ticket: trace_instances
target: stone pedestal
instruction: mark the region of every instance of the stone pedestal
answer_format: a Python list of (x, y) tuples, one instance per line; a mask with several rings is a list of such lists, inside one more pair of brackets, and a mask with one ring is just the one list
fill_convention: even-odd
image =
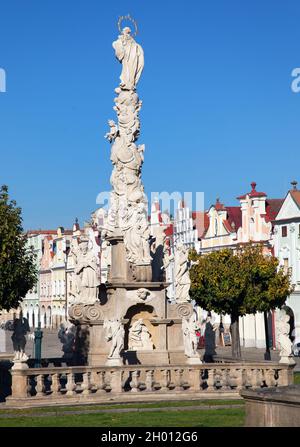
[(20, 361), (14, 361), (14, 365), (11, 369), (12, 381), (12, 396), (15, 398), (26, 398), (28, 394), (27, 374), (26, 376), (23, 371), (30, 369), (29, 368), (26, 362)]
[(279, 361), (280, 364), (293, 365), (297, 364), (296, 363), (292, 356), (283, 356), (285, 357), (281, 357)]
[[(106, 291), (101, 293), (99, 302), (92, 305), (88, 304), (75, 304), (70, 307), (69, 312), (70, 320), (80, 328), (83, 350), (89, 366), (111, 365), (115, 366), (116, 359), (109, 359), (109, 364), (107, 357), (110, 351), (111, 342), (106, 341), (106, 334), (103, 326), (105, 320), (120, 320), (125, 328), (124, 349), (121, 355), (123, 364), (165, 365), (170, 364), (182, 364), (187, 363), (187, 358), (184, 353), (183, 346), (182, 323), (182, 316), (192, 312), (192, 307), (190, 303), (174, 304), (169, 304), (166, 299), (166, 288), (168, 284), (164, 282), (156, 282), (151, 280), (151, 265), (133, 265), (127, 262), (124, 244), (122, 236), (115, 236), (108, 239), (111, 245), (112, 263), (109, 281), (106, 285)], [(154, 346), (153, 350), (138, 349), (134, 350), (129, 349), (128, 341), (130, 325), (141, 318), (151, 336), (151, 341)], [(195, 359), (189, 359), (189, 364), (200, 363)], [(117, 359), (119, 365), (121, 361)]]

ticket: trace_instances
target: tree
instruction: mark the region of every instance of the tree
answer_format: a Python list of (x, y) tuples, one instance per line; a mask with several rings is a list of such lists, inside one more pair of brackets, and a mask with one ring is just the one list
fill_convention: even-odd
[(8, 187), (4, 185), (0, 189), (0, 309), (10, 310), (12, 308), (17, 308), (28, 291), (34, 287), (37, 281), (37, 273), (35, 263), (35, 257), (32, 250), (27, 247), (27, 238), (23, 231), (22, 225), (21, 208), (17, 207), (16, 202), (9, 199), (8, 191)]
[(225, 249), (204, 255), (197, 255), (194, 250), (189, 257), (198, 263), (193, 265), (190, 271), (191, 281), (190, 296), (203, 308), (223, 315), (229, 314), (231, 318), (232, 352), (233, 358), (241, 358), (239, 331), (239, 317), (248, 314), (272, 310), (283, 305), (293, 289), (290, 283), (290, 276), (284, 273), (282, 268), (278, 269), (278, 260), (274, 257), (264, 255), (261, 245), (249, 245), (242, 248), (237, 248), (236, 252), (229, 249)]

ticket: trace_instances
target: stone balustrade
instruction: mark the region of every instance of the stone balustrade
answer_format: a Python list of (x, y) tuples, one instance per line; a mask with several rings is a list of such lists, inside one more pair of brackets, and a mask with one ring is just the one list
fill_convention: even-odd
[(12, 369), (12, 394), (6, 400), (7, 405), (20, 405), (25, 406), (54, 404), (59, 403), (93, 402), (144, 400), (194, 398), (239, 397), (239, 392), (243, 389), (258, 389), (266, 387), (278, 387), (293, 384), (293, 367), (269, 362), (267, 363), (236, 363), (218, 364), (150, 366), (139, 365), (111, 367), (107, 366), (95, 367), (84, 366), (76, 367), (59, 367)]

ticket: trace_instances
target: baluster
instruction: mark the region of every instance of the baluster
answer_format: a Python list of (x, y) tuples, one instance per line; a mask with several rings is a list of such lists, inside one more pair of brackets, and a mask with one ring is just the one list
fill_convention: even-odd
[[(31, 397), (33, 394), (34, 388), (32, 382), (32, 376), (28, 376), (25, 378), (26, 386), (25, 385), (24, 390), (27, 396)], [(14, 376), (12, 376), (12, 396), (13, 394), (13, 384)]]
[(131, 392), (136, 392), (140, 391), (138, 387), (139, 387), (139, 379), (140, 371), (136, 370), (131, 373), (131, 380), (130, 382)]
[(105, 389), (106, 385), (106, 373), (105, 371), (101, 371), (97, 373), (98, 381), (98, 393), (106, 393)]
[(90, 386), (91, 390), (93, 388), (96, 394), (106, 393), (104, 389), (105, 388), (104, 375), (104, 371), (100, 371), (92, 370), (90, 380)]
[(71, 373), (66, 373), (67, 379), (66, 389), (67, 389), (66, 395), (68, 396), (72, 396), (75, 394), (75, 390), (76, 386), (74, 379), (74, 375), (73, 372), (69, 372)]
[(44, 376), (42, 374), (38, 374), (36, 377), (36, 397), (40, 397), (43, 396), (45, 388), (44, 383)]
[(226, 391), (230, 389), (228, 378), (229, 378), (229, 372), (227, 368), (221, 370), (222, 376), (222, 391)]
[(251, 369), (251, 387), (254, 389), (258, 388), (257, 381), (257, 370), (255, 369)]
[(257, 369), (257, 379), (258, 387), (262, 387), (263, 383), (263, 371), (261, 369)]
[(52, 396), (57, 395), (58, 395), (61, 389), (60, 381), (59, 378), (59, 374), (56, 373), (51, 375), (51, 386)]
[(91, 390), (90, 389), (90, 372), (84, 372), (83, 375), (83, 381), (81, 387), (83, 391), (82, 390), (82, 395), (86, 395), (90, 394)]
[(190, 390), (193, 391), (199, 391), (200, 389), (200, 370), (198, 369), (190, 369), (189, 372), (189, 376), (190, 382), (189, 380)]
[(149, 392), (153, 391), (154, 377), (154, 370), (147, 370), (146, 373), (146, 378), (145, 383), (146, 387), (146, 391)]
[(270, 378), (269, 375), (269, 369), (264, 369), (262, 372), (262, 382), (266, 385), (264, 386), (269, 387)]
[(243, 370), (241, 369), (237, 369), (235, 370), (236, 372), (236, 390), (241, 390), (243, 387)]
[(170, 371), (168, 369), (164, 369), (162, 370), (161, 371), (162, 375), (160, 391), (166, 392), (164, 391), (169, 391), (170, 377)]
[(112, 370), (111, 373), (110, 385), (112, 394), (113, 393), (120, 393), (123, 391), (122, 380), (123, 372), (120, 370)]
[(90, 373), (90, 392), (94, 391), (96, 393), (98, 390), (97, 370), (96, 372), (93, 368), (92, 371)]
[(212, 369), (208, 369), (208, 373), (207, 386), (208, 384), (207, 391), (209, 392), (214, 391), (214, 375), (215, 371), (212, 367)]
[(268, 381), (267, 385), (271, 387), (274, 387), (276, 384), (275, 374), (275, 370), (273, 369), (269, 369), (268, 372)]
[(182, 381), (183, 369), (176, 369), (175, 372), (175, 391), (181, 391), (182, 389)]
[(289, 385), (288, 380), (288, 373), (287, 369), (282, 369), (278, 370), (278, 372), (279, 377), (278, 378), (278, 386), (285, 386)]
[(251, 387), (251, 371), (250, 369), (250, 373), (248, 368), (247, 368), (245, 369), (244, 370), (244, 376), (243, 387), (247, 389), (247, 388)]
[(218, 368), (216, 369), (215, 370), (215, 374), (214, 381), (215, 386), (217, 389), (222, 388), (222, 378), (223, 380), (222, 370)]

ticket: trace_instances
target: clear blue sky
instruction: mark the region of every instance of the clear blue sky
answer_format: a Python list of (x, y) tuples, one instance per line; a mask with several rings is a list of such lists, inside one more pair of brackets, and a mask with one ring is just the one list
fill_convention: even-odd
[(284, 196), (292, 179), (300, 179), (300, 93), (296, 94), (291, 91), (291, 71), (300, 65), (300, 0), (113, 0), (2, 0), (0, 11), (0, 66), (7, 72), (7, 93), (0, 93), (0, 183), (8, 184), (11, 194), (22, 208), (25, 228), (54, 228), (61, 225), (69, 228), (77, 215), (81, 223), (96, 206), (96, 194), (110, 188), (109, 180), (111, 169), (109, 144), (103, 137), (107, 129), (107, 119), (116, 117), (113, 109), (114, 88), (118, 84), (121, 67), (115, 58), (111, 44), (118, 34), (116, 24), (118, 16), (129, 13), (137, 19), (139, 26), (138, 40), (145, 50), (145, 68), (138, 87), (139, 96), (143, 101), (141, 142), (146, 144), (143, 180), (147, 191), (204, 191), (207, 208), (218, 195), (227, 206), (237, 204), (235, 197), (249, 190), (249, 183), (255, 179), (260, 190), (275, 198)]

